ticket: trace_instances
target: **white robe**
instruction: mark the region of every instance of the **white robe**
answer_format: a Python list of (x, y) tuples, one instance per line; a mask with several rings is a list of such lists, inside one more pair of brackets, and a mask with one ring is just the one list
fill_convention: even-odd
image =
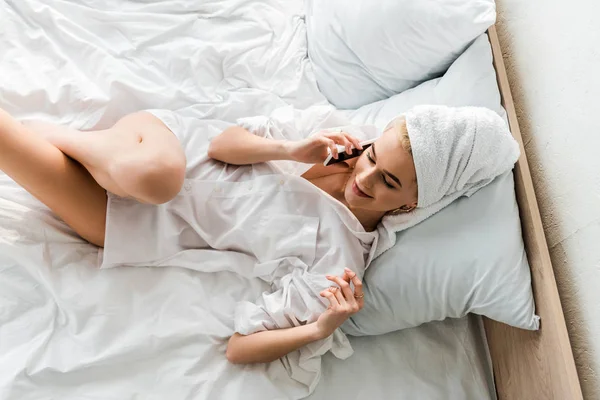
[[(270, 284), (271, 290), (263, 293), (254, 303), (246, 301), (238, 302), (234, 313), (235, 331), (245, 335), (269, 329), (287, 328), (315, 321), (329, 304), (319, 293), (333, 284), (324, 275), (341, 275), (346, 266), (362, 278), (378, 236), (376, 232), (366, 232), (353, 214), (341, 203), (300, 176), (311, 165), (280, 161), (238, 167), (214, 161), (207, 156), (208, 140), (224, 128), (222, 123), (185, 117), (166, 111), (150, 111), (165, 123), (180, 140), (187, 157), (186, 179), (180, 193), (171, 201), (162, 205), (148, 205), (109, 194), (105, 244), (100, 260), (102, 268), (121, 266), (181, 267), (205, 272), (229, 271), (249, 277), (259, 277)], [(329, 350), (340, 359), (352, 355), (352, 348), (339, 328), (332, 337), (312, 343), (282, 359), (290, 377), (313, 390), (320, 377), (320, 356)], [(279, 138), (283, 135), (306, 135), (276, 119), (258, 117), (238, 121), (251, 131), (262, 136)], [(296, 121), (315, 120), (306, 115)]]

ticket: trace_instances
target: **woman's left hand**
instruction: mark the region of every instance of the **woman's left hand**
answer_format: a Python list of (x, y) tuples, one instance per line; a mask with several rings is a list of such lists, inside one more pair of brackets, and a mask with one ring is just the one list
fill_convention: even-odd
[[(364, 305), (364, 296), (361, 281), (352, 270), (346, 268), (343, 277), (326, 275), (327, 279), (337, 284), (339, 286), (332, 286), (319, 294), (329, 300), (330, 305), (325, 312), (321, 314), (316, 322), (317, 328), (323, 337), (328, 337), (352, 315), (356, 313), (362, 309)], [(354, 286), (354, 291), (350, 286), (351, 281)]]
[(324, 130), (319, 132), (314, 135), (299, 141), (295, 141), (285, 142), (285, 151), (289, 160), (300, 162), (313, 164), (324, 162), (330, 152), (336, 160), (338, 157), (338, 152), (337, 145), (345, 146), (346, 152), (350, 152), (352, 148), (362, 149), (359, 140), (351, 135), (343, 131), (333, 132)]

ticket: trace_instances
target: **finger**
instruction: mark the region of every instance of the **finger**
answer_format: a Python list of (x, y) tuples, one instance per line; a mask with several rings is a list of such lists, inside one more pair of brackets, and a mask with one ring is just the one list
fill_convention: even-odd
[(352, 289), (349, 284), (350, 280), (356, 275), (351, 269), (345, 268), (344, 274), (342, 278), (344, 282), (347, 282), (348, 288), (350, 293), (346, 295), (347, 303), (348, 308), (349, 306), (349, 311), (353, 314), (359, 311), (364, 303), (359, 303), (360, 299), (356, 298)]
[(362, 150), (362, 145), (361, 145), (359, 140), (353, 136), (349, 134), (345, 133), (345, 136), (347, 140), (351, 142), (354, 147), (360, 150)]
[(321, 296), (327, 298), (328, 302), (329, 301), (331, 308), (335, 309), (336, 308), (340, 306), (339, 302), (335, 296), (330, 290), (327, 289), (322, 292), (321, 291)]
[(333, 309), (334, 307), (334, 303), (333, 305), (332, 299), (337, 302), (337, 299), (330, 293), (328, 294), (324, 292), (321, 292), (320, 295), (328, 300), (329, 304), (327, 308), (328, 309)]
[(333, 156), (333, 158), (337, 159), (338, 157), (338, 152), (337, 147), (334, 140), (331, 139), (327, 137), (323, 137), (322, 140), (325, 145), (330, 149), (331, 153)]
[[(344, 274), (342, 278), (347, 282), (350, 283), (352, 278), (354, 274), (354, 272), (346, 268)], [(348, 272), (349, 271), (351, 272)]]
[(326, 278), (331, 281), (336, 283), (339, 286), (344, 297), (349, 301), (354, 298), (354, 294), (348, 282), (346, 281), (342, 278), (338, 276), (335, 276), (327, 275)]
[(353, 271), (347, 268), (345, 268), (345, 273), (349, 275), (354, 286), (354, 294), (355, 298), (357, 298), (358, 303), (361, 307), (364, 303), (364, 297), (363, 286), (362, 281), (358, 278), (357, 274)]
[(346, 152), (349, 153), (352, 151), (352, 143), (346, 138), (346, 134), (345, 134), (341, 132), (335, 132), (331, 133), (328, 133), (326, 136), (330, 139), (334, 141), (337, 145), (340, 145), (344, 147)]
[(347, 282), (351, 282), (357, 275), (354, 271), (348, 268), (344, 268), (344, 278)]
[(341, 307), (346, 307), (347, 303), (345, 297), (344, 299), (344, 295), (340, 289), (336, 287), (332, 287), (328, 290), (333, 293)]
[(340, 135), (340, 140), (339, 138), (340, 143), (339, 144), (343, 145), (347, 154), (351, 154), (352, 150), (353, 143), (349, 140), (348, 139), (348, 134), (343, 133), (341, 134)]

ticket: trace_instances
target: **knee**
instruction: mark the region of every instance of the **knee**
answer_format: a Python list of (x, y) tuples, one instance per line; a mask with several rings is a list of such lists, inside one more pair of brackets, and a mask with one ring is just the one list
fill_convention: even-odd
[(121, 166), (120, 172), (129, 174), (129, 187), (128, 194), (141, 202), (151, 204), (163, 204), (173, 199), (180, 191), (184, 181), (185, 175), (185, 156), (182, 154), (163, 154), (136, 160), (136, 163), (130, 163), (126, 166)]
[(140, 189), (143, 194), (140, 199), (145, 202), (153, 204), (163, 204), (173, 199), (179, 192), (184, 183), (185, 173), (185, 157), (171, 156), (173, 157), (162, 157), (158, 160), (155, 159), (149, 166), (145, 166), (139, 178)]

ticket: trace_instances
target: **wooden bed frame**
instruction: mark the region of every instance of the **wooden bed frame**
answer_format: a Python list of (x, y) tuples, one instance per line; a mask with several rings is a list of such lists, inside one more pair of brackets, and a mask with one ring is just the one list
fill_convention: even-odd
[(558, 292), (527, 159), (519, 127), (496, 28), (492, 26), (488, 30), (502, 103), (507, 113), (511, 131), (521, 148), (521, 156), (514, 169), (516, 195), (519, 208), (524, 241), (531, 270), (531, 275), (537, 314), (541, 317), (541, 330), (533, 332), (518, 329), (484, 318), (484, 324), (493, 366), (493, 370), (498, 398), (504, 400), (535, 399), (577, 400), (583, 398)]

